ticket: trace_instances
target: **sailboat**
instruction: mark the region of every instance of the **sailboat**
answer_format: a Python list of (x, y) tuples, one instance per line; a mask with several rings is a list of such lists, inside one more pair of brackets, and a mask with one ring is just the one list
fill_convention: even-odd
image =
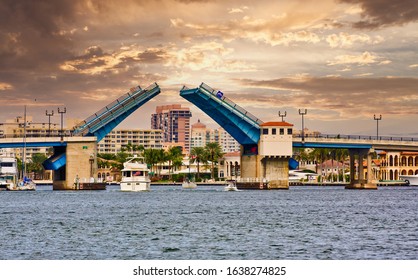
[(24, 137), (23, 158), (23, 174), (21, 179), (17, 180), (17, 184), (9, 184), (6, 188), (10, 191), (32, 191), (36, 190), (36, 185), (33, 181), (33, 180), (27, 177), (26, 170), (26, 128), (27, 124), (26, 119), (26, 106), (25, 104), (24, 111)]

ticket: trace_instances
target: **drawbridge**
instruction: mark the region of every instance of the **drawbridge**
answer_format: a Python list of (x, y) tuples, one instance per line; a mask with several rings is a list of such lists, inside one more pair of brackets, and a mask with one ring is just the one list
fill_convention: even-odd
[[(136, 110), (148, 101), (160, 93), (160, 89), (156, 82), (144, 89), (139, 86), (131, 88), (130, 91), (87, 118), (83, 121), (74, 127), (72, 135), (75, 136), (93, 136), (97, 137), (97, 143), (101, 140), (119, 124)], [(43, 164), (46, 170), (57, 170), (66, 164), (66, 160), (65, 149), (57, 149), (54, 154), (47, 160)]]
[(257, 145), (260, 137), (260, 126), (263, 122), (238, 105), (228, 98), (220, 91), (215, 90), (206, 84), (202, 83), (198, 88), (190, 89), (184, 86), (180, 92), (180, 96), (181, 96), (195, 105), (208, 115), (224, 129), (239, 143), (245, 147)]

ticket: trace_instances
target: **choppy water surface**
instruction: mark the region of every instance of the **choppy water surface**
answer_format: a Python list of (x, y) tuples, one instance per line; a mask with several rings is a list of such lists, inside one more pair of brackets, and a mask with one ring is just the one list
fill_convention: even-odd
[(418, 188), (396, 188), (382, 187), (376, 191), (365, 191), (347, 190), (341, 187), (293, 187), (286, 191), (258, 191), (224, 192), (222, 187), (199, 186), (197, 190), (183, 190), (178, 186), (152, 186), (152, 191), (140, 193), (122, 193), (115, 185), (104, 191), (53, 191), (47, 187), (41, 187), (35, 192), (0, 192), (0, 259), (235, 259), (239, 260), (254, 259), (418, 259)]

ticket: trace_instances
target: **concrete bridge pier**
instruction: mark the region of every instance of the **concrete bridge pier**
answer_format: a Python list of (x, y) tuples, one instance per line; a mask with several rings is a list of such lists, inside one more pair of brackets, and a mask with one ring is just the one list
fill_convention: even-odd
[(68, 142), (64, 151), (59, 151), (65, 153), (66, 157), (66, 164), (57, 170), (54, 170), (53, 177), (53, 190), (76, 190), (81, 189), (85, 186), (91, 188), (91, 186), (97, 176), (97, 144), (96, 140), (87, 141), (83, 139), (84, 140)]
[[(371, 168), (372, 162), (372, 155), (375, 151), (372, 149), (349, 149), (350, 161), (350, 183), (346, 187), (346, 189), (377, 189), (377, 183), (373, 180), (373, 176)], [(364, 178), (364, 169), (363, 162), (365, 157), (367, 160), (367, 176), (368, 177)], [(355, 161), (357, 157), (358, 163), (358, 167), (356, 170)]]
[(269, 189), (289, 189), (289, 157), (271, 156), (263, 157), (261, 161), (263, 177), (267, 180)]

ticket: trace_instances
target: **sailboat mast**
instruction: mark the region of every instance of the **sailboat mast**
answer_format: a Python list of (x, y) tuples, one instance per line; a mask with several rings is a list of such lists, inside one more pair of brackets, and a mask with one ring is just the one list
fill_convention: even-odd
[(26, 175), (26, 124), (26, 104), (24, 107), (24, 133), (23, 137), (24, 141), (23, 156), (23, 177), (22, 175), (23, 179)]

